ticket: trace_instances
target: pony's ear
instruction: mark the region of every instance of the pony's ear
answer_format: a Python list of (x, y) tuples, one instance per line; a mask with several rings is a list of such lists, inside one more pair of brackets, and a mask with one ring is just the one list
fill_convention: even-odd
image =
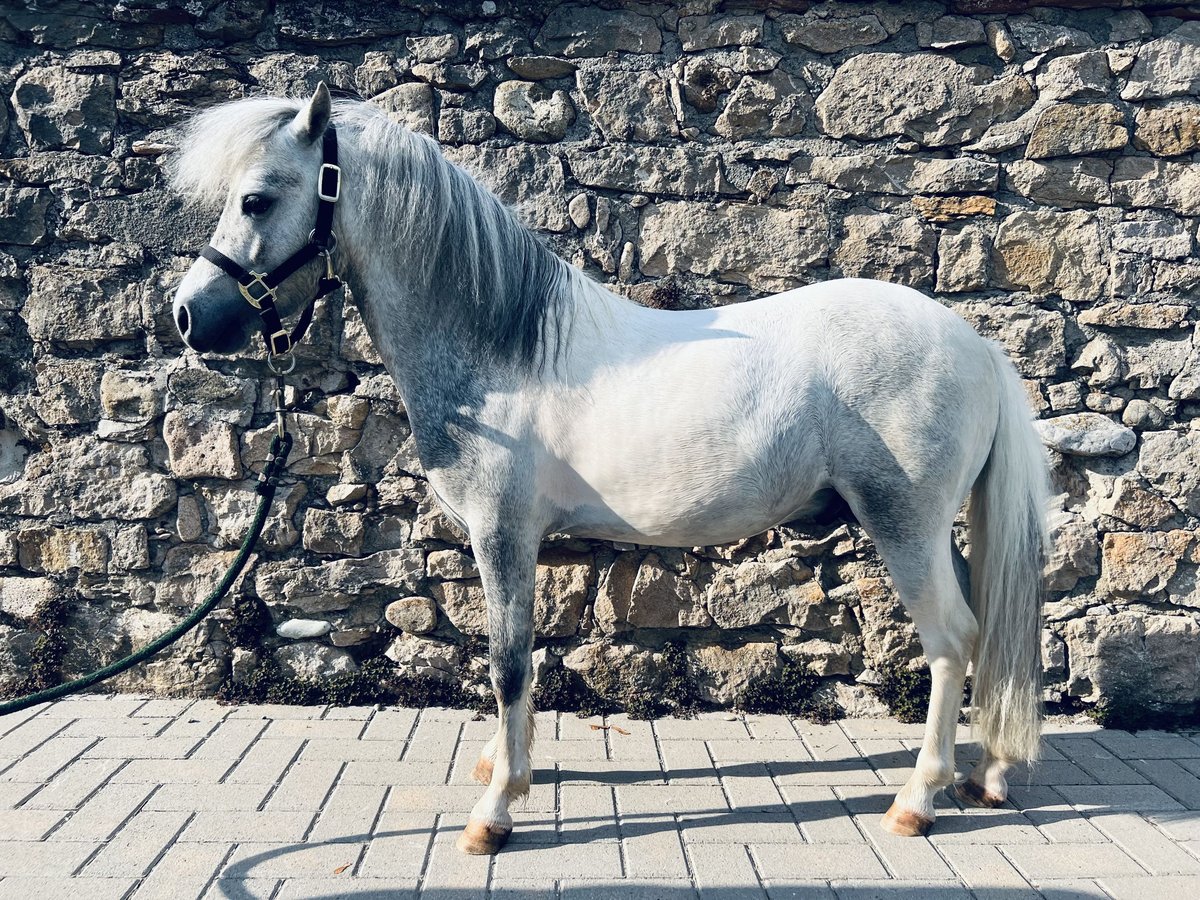
[(329, 123), (331, 115), (331, 97), (325, 81), (321, 81), (308, 102), (297, 114), (292, 124), (292, 131), (301, 142), (311, 144), (321, 137)]

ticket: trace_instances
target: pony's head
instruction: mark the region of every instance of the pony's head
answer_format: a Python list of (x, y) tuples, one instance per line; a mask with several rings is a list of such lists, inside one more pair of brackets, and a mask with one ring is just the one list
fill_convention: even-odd
[[(322, 138), (331, 118), (331, 98), (323, 82), (308, 101), (258, 97), (224, 104), (194, 117), (183, 127), (177, 149), (167, 164), (172, 183), (184, 196), (221, 214), (210, 244), (246, 271), (270, 272), (308, 241), (318, 206), (318, 182), (322, 159)], [(194, 350), (230, 353), (243, 348), (260, 325), (258, 314), (242, 295), (235, 279), (209, 260), (199, 257), (182, 280), (173, 299), (173, 318), (185, 343)], [(319, 261), (312, 261), (277, 289), (278, 310), (285, 317), (304, 306), (321, 272)]]

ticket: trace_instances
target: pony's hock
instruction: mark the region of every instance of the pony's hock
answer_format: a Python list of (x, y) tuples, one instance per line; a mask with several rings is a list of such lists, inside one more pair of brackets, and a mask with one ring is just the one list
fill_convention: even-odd
[[(870, 534), (919, 632), (933, 679), (927, 726), (915, 770), (883, 820), (897, 834), (924, 834), (934, 821), (933, 796), (954, 781), (953, 739), (967, 666), (974, 662), (972, 705), (984, 754), (960, 794), (989, 803), (1003, 800), (1010, 765), (1036, 756), (1039, 734), (1041, 577), (1044, 545), (1045, 462), (1019, 380), (1007, 358), (951, 311), (907, 288), (861, 279), (828, 281), (747, 303), (684, 313), (642, 308), (612, 293), (552, 255), (498, 200), (442, 156), (435, 142), (392, 123), (376, 107), (348, 101), (333, 105), (323, 84), (306, 103), (267, 97), (238, 101), (205, 112), (189, 123), (170, 169), (183, 193), (224, 208), (211, 242), (237, 268), (197, 260), (180, 285), (175, 306), (187, 309), (187, 342), (197, 350), (237, 350), (247, 342), (257, 315), (239, 292), (241, 267), (275, 274), (329, 200), (322, 151), (337, 128), (341, 187), (331, 219), (338, 266), (361, 307), (366, 326), (405, 403), (422, 465), (443, 509), (469, 534), (487, 603), (491, 683), (498, 703), (499, 727), (474, 772), (487, 785), (458, 843), (465, 852), (494, 853), (512, 832), (509, 805), (529, 790), (534, 584), (539, 543), (549, 533), (679, 547), (716, 545), (754, 534), (810, 511), (817, 498), (838, 494)], [(318, 273), (300, 265), (291, 279), (267, 277), (281, 317), (303, 309)], [(967, 603), (951, 526), (968, 493), (973, 542)]]

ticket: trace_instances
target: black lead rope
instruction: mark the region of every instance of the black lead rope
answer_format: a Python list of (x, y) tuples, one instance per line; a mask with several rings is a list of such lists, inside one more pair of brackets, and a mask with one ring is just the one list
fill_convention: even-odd
[[(21, 697), (0, 703), (0, 716), (20, 711), (41, 703), (51, 701), (84, 689), (123, 672), (136, 665), (149, 659), (172, 644), (202, 621), (226, 595), (245, 567), (261, 534), (278, 485), (278, 480), (285, 467), (292, 445), (292, 435), (284, 429), (273, 438), (267, 459), (255, 490), (260, 499), (252, 523), (241, 545), (237, 556), (215, 589), (191, 614), (177, 625), (137, 651), (102, 668), (68, 682)], [(282, 411), (278, 411), (279, 418), (282, 422)]]
[[(200, 623), (222, 600), (245, 568), (261, 534), (294, 440), (285, 423), (282, 374), (273, 358), (289, 353), (303, 337), (312, 320), (315, 303), (343, 284), (333, 270), (330, 254), (336, 242), (332, 232), (333, 213), (341, 190), (341, 173), (337, 161), (336, 129), (330, 124), (323, 135), (323, 160), (318, 179), (318, 208), (315, 225), (307, 243), (269, 273), (251, 273), (212, 246), (205, 246), (200, 254), (235, 279), (244, 298), (257, 310), (262, 320), (269, 365), (278, 377), (274, 393), (277, 430), (255, 490), (260, 497), (255, 515), (234, 561), (211, 594), (185, 620), (137, 651), (102, 668), (66, 683), (0, 703), (0, 717), (77, 692), (114, 676), (158, 654)], [(325, 274), (319, 278), (317, 293), (304, 308), (294, 330), (285, 330), (276, 306), (276, 290), (286, 279), (319, 256), (325, 258)]]
[[(332, 232), (334, 209), (341, 192), (341, 170), (339, 166), (336, 130), (332, 124), (325, 129), (322, 141), (322, 163), (319, 174), (317, 190), (319, 202), (314, 228), (305, 244), (270, 272), (260, 273), (249, 271), (210, 244), (201, 249), (201, 256), (219, 267), (238, 283), (240, 293), (260, 316), (268, 355), (272, 357), (289, 353), (303, 337), (311, 322), (316, 302), (342, 285), (341, 279), (334, 273), (330, 254), (337, 242)], [(295, 328), (289, 332), (284, 327), (276, 305), (278, 299), (276, 291), (282, 283), (320, 255), (325, 261), (325, 273), (319, 278), (316, 294), (305, 306)]]

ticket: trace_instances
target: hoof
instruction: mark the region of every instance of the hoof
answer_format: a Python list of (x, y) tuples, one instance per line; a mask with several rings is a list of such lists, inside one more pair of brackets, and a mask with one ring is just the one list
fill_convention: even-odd
[(898, 807), (894, 802), (882, 819), (882, 827), (889, 832), (904, 837), (915, 837), (927, 835), (935, 819)]
[(492, 855), (496, 853), (503, 847), (511, 833), (511, 828), (503, 828), (493, 825), (491, 826), (471, 818), (458, 838), (455, 846), (462, 852), (471, 855)]
[(494, 762), (484, 755), (481, 755), (470, 776), (476, 781), (485, 786), (490, 785), (492, 778), (494, 766)]
[(1000, 806), (1005, 802), (1005, 798), (990, 791), (973, 781), (967, 780), (955, 784), (954, 789), (955, 796), (964, 803), (970, 806), (982, 808), (995, 808)]

